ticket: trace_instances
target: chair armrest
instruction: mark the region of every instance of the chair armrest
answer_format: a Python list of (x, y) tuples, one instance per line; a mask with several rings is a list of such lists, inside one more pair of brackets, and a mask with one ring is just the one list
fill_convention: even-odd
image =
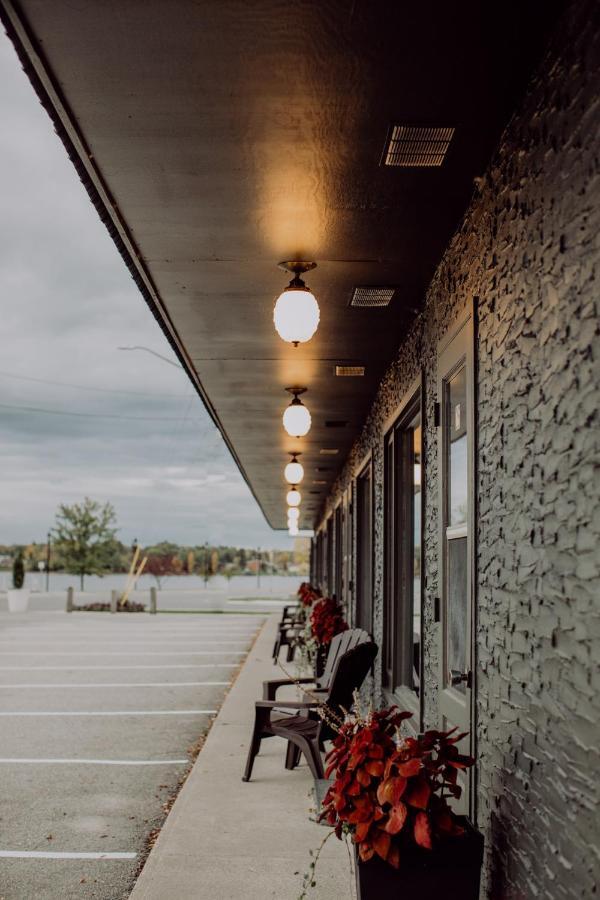
[(314, 679), (309, 677), (302, 677), (304, 678), (292, 679), (288, 679), (268, 680), (263, 682), (263, 700), (268, 701), (272, 701), (276, 699), (276, 693), (279, 687), (296, 684), (314, 684)]

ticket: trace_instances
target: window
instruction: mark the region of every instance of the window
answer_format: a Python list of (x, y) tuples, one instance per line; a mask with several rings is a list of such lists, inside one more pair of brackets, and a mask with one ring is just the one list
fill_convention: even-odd
[(368, 632), (372, 632), (372, 613), (373, 607), (372, 598), (373, 540), (372, 536), (373, 528), (372, 518), (373, 508), (373, 488), (372, 465), (370, 460), (359, 474), (356, 481), (357, 529), (357, 583), (356, 606), (356, 625)]
[(333, 590), (338, 600), (343, 603), (343, 508), (340, 503), (335, 511), (334, 516), (335, 525), (334, 534), (335, 547), (334, 560), (334, 586)]
[(326, 530), (326, 577), (327, 595), (330, 596), (335, 592), (334, 581), (334, 547), (333, 524), (333, 518), (331, 515), (327, 521)]
[(385, 590), (384, 661), (383, 671), (385, 688), (393, 692), (411, 692), (413, 711), (418, 711), (422, 672), (422, 546), (423, 466), (421, 392), (420, 387), (411, 391), (396, 420), (386, 433), (384, 444), (384, 515), (385, 525), (384, 558)]

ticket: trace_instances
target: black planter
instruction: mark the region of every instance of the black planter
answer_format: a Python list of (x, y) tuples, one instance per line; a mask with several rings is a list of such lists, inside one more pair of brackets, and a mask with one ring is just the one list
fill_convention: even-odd
[(479, 900), (480, 875), (483, 857), (483, 836), (465, 821), (461, 821), (467, 831), (463, 836), (447, 839), (431, 852), (414, 845), (408, 845), (400, 850), (400, 866), (397, 870), (376, 856), (365, 863), (360, 861), (356, 853), (356, 871), (357, 893), (359, 900), (439, 900), (443, 898), (462, 900)]

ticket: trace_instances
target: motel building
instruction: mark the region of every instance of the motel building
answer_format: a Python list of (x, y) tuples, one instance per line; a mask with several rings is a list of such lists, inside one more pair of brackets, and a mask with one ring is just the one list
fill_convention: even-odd
[[(413, 712), (413, 730), (457, 726), (477, 764), (465, 777), (460, 807), (486, 838), (481, 897), (516, 900), (595, 897), (599, 865), (598, 775), (600, 770), (599, 577), (600, 489), (593, 469), (598, 453), (598, 339), (600, 188), (600, 32), (597, 5), (587, 0), (410, 4), (391, 0), (161, 0), (75, 3), (62, 0), (0, 0), (2, 20), (26, 71), (103, 223), (273, 529), (286, 529), (286, 463), (296, 460), (304, 467), (298, 529), (312, 531), (311, 582), (344, 602), (349, 623), (371, 633), (380, 650), (364, 690), (376, 705), (394, 703)], [(295, 320), (273, 306), (287, 286), (304, 313)]]

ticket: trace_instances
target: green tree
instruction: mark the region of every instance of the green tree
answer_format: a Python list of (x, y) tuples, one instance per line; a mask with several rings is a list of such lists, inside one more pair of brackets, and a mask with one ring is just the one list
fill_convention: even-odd
[(25, 571), (23, 555), (21, 550), (19, 550), (14, 560), (13, 565), (12, 578), (13, 588), (18, 590), (22, 588), (25, 578)]
[(109, 502), (103, 505), (86, 497), (81, 504), (60, 505), (56, 517), (56, 521), (53, 531), (55, 541), (59, 544), (66, 572), (80, 575), (80, 590), (84, 590), (84, 575), (102, 574), (109, 569), (115, 550), (116, 517), (114, 509)]

